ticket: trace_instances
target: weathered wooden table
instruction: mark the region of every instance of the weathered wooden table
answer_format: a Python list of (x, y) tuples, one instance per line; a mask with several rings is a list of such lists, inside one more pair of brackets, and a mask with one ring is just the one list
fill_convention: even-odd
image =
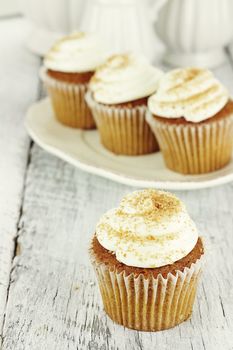
[[(185, 202), (201, 233), (205, 238), (207, 249), (207, 261), (192, 318), (183, 324), (171, 330), (157, 333), (145, 333), (129, 330), (115, 324), (107, 318), (103, 310), (94, 275), (89, 262), (87, 251), (90, 238), (94, 231), (96, 222), (102, 213), (117, 204), (121, 196), (133, 189), (86, 173), (85, 173), (50, 155), (31, 142), (26, 133), (23, 122), (26, 110), (30, 104), (40, 98), (41, 88), (38, 77), (38, 71), (41, 61), (24, 47), (28, 29), (24, 19), (0, 20), (0, 112), (1, 116), (0, 137), (0, 320), (2, 349), (17, 350), (113, 349), (128, 350), (134, 349), (183, 350), (226, 350), (233, 349), (233, 183), (216, 188), (197, 191), (178, 192), (178, 194)], [(231, 58), (228, 53), (228, 63), (216, 70), (218, 76), (233, 94), (233, 71)]]

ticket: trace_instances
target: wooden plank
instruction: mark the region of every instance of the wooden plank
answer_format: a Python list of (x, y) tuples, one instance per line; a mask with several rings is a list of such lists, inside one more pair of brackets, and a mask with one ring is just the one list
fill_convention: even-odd
[(115, 206), (123, 195), (133, 189), (85, 173), (47, 154), (36, 146), (33, 146), (26, 188), (18, 242), (20, 253), (14, 261), (14, 269), (10, 288), (4, 332), (3, 349), (115, 349), (172, 349), (176, 347), (180, 350), (231, 349), (233, 328), (232, 283), (233, 264), (232, 253), (232, 204), (233, 185), (231, 184), (213, 189), (191, 192), (181, 192), (177, 193), (186, 203), (190, 212), (206, 241), (207, 249), (207, 262), (192, 319), (172, 330), (156, 333), (142, 333), (125, 329), (113, 323), (104, 313), (92, 269), (89, 262), (87, 251), (90, 238), (94, 232), (95, 224), (101, 214), (107, 209)]
[(23, 126), (23, 119), (26, 108), (37, 97), (38, 81), (36, 74), (38, 68), (39, 60), (23, 49), (23, 44), (27, 34), (27, 26), (22, 19), (0, 22), (0, 29), (1, 33), (0, 40), (0, 77), (1, 81), (0, 88), (0, 100), (1, 102), (0, 115), (1, 124), (0, 131), (0, 233), (1, 237), (0, 242), (0, 330), (2, 327), (11, 266), (15, 245), (14, 240), (17, 235), (17, 227), (21, 209), (21, 203), (25, 172), (27, 163), (29, 144), (29, 139)]

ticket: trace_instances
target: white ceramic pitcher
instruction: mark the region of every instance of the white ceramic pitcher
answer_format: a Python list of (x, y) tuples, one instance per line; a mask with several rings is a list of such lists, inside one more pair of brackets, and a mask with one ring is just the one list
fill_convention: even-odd
[[(150, 12), (150, 6), (148, 6), (148, 0), (88, 0), (81, 23), (81, 29), (85, 31), (98, 32), (106, 41), (112, 53), (128, 51), (132, 51), (137, 53), (141, 53), (148, 57), (149, 61), (153, 61), (155, 57), (157, 46), (157, 42), (152, 19)], [(154, 0), (155, 4), (158, 0)]]
[(156, 24), (157, 33), (166, 46), (167, 51), (164, 57), (165, 61), (173, 66), (196, 65), (207, 67), (212, 67), (221, 64), (225, 59), (225, 54), (223, 49), (225, 45), (229, 44), (233, 36), (233, 23), (232, 19), (233, 7), (233, 0), (167, 0), (159, 12)]

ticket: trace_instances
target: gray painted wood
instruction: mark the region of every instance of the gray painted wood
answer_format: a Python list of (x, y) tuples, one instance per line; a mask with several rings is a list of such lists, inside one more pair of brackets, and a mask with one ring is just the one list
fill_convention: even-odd
[(11, 267), (15, 246), (14, 240), (17, 235), (17, 226), (20, 214), (24, 179), (27, 163), (29, 144), (29, 139), (23, 126), (23, 120), (25, 111), (29, 103), (31, 103), (36, 99), (37, 93), (38, 80), (36, 76), (39, 64), (39, 60), (29, 53), (23, 47), (23, 43), (27, 34), (27, 25), (21, 20), (15, 19), (11, 21), (0, 21), (0, 117), (1, 122), (0, 131), (0, 233), (1, 237), (0, 242), (0, 328), (1, 330), (3, 320)]
[[(12, 262), (9, 289), (4, 291), (8, 296), (5, 311), (6, 315), (4, 320), (2, 350), (35, 350), (78, 349), (105, 350), (112, 349), (129, 350), (133, 349), (140, 350), (154, 349), (165, 350), (175, 349), (182, 350), (228, 350), (233, 349), (233, 281), (233, 224), (233, 183), (216, 188), (197, 191), (177, 192), (188, 208), (206, 242), (206, 263), (192, 318), (188, 321), (171, 330), (157, 333), (146, 333), (129, 330), (115, 324), (103, 312), (101, 301), (93, 272), (88, 257), (88, 246), (99, 216), (110, 208), (116, 206), (122, 196), (134, 189), (83, 172), (48, 154), (34, 144), (30, 152), (22, 203), (22, 189), (28, 149), (28, 139), (23, 133), (26, 144), (22, 152), (25, 157), (17, 158), (15, 170), (23, 166), (17, 200), (17, 204), (9, 202), (7, 209), (14, 207), (15, 216), (9, 221), (15, 229), (8, 232), (8, 241), (16, 236), (17, 244), (16, 254)], [(24, 97), (19, 95), (11, 113), (18, 111), (17, 106), (23, 106), (20, 111), (35, 98), (37, 79), (35, 75), (28, 83), (31, 88)], [(233, 71), (229, 63), (215, 71), (233, 93)], [(30, 63), (25, 63), (25, 59), (19, 58), (17, 63), (21, 70), (28, 64), (33, 75), (37, 63), (35, 59), (30, 58)], [(8, 279), (14, 245), (11, 240), (11, 248), (7, 265)], [(5, 203), (7, 203), (7, 191), (5, 191)], [(9, 152), (5, 144), (1, 145)], [(32, 57), (25, 52), (26, 57)], [(16, 146), (23, 141), (17, 141)]]
[(195, 349), (231, 349), (231, 335), (233, 331), (232, 282), (232, 210), (230, 204), (232, 200), (233, 184), (213, 189), (191, 192), (181, 192), (177, 193), (185, 202), (201, 233), (205, 237), (207, 248), (207, 262), (192, 319), (174, 329), (156, 334), (131, 331), (112, 323), (103, 312), (101, 302), (87, 253), (89, 241), (99, 216), (107, 209), (116, 205), (121, 197), (132, 189), (85, 173), (47, 154), (36, 146), (33, 146), (28, 172), (18, 242), (19, 254), (14, 261), (13, 270), (5, 321), (3, 349), (151, 349), (157, 344), (159, 349)]

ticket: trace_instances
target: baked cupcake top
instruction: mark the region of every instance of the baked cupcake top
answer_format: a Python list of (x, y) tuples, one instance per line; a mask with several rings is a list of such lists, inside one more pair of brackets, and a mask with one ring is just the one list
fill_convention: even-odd
[(144, 57), (133, 54), (123, 54), (119, 55), (112, 55), (102, 66), (98, 68), (91, 80), (89, 86), (95, 100), (100, 103), (107, 104), (115, 104), (128, 102), (147, 97), (156, 91), (159, 78), (163, 75), (162, 71), (150, 65)]
[(148, 101), (148, 107), (151, 113), (157, 116), (167, 118), (179, 118), (183, 117), (187, 121), (197, 123), (212, 117), (217, 113), (225, 106), (229, 99), (229, 94), (226, 88), (214, 77), (213, 73), (208, 70), (197, 68), (187, 68), (183, 69), (176, 69), (171, 71), (164, 75), (160, 81), (156, 94), (150, 97)]
[(55, 43), (51, 48), (45, 57), (44, 62), (44, 66), (48, 69), (61, 72), (72, 73), (80, 73), (84, 72), (93, 71), (99, 66), (103, 63), (107, 56), (107, 51), (100, 39), (96, 35), (88, 33), (76, 32), (62, 38)]
[(125, 265), (144, 268), (151, 268), (160, 267), (168, 264), (172, 264), (186, 256), (196, 245), (198, 238), (198, 233), (195, 225), (189, 216), (185, 207), (179, 199), (170, 193), (150, 189), (141, 191), (134, 192), (124, 197), (118, 207), (110, 210), (102, 216), (96, 227), (96, 236), (100, 244), (106, 249), (114, 253), (117, 260)]

